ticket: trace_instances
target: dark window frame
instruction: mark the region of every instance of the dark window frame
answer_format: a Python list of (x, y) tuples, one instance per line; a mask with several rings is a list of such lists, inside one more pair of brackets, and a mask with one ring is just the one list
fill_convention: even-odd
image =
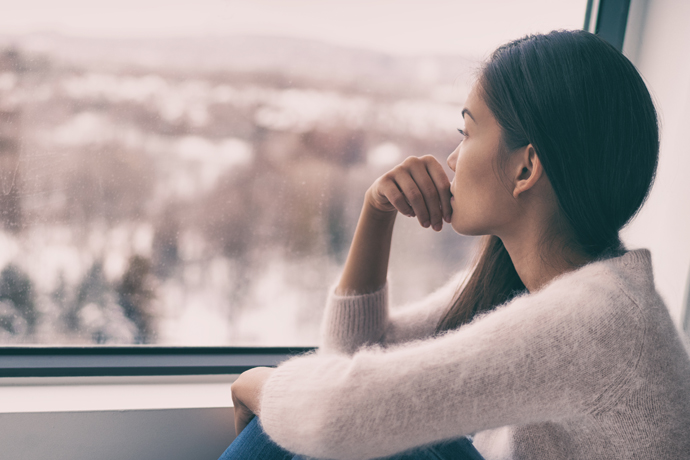
[[(0, 346), (0, 377), (74, 377), (97, 376), (147, 376), (180, 375), (237, 374), (257, 366), (274, 366), (293, 356), (314, 351), (314, 347), (205, 347), (185, 346), (175, 347), (153, 346), (86, 346), (82, 347), (42, 346)], [(626, 29), (630, 0), (588, 0), (584, 25), (584, 30), (591, 30), (592, 17), (597, 21), (593, 31), (608, 41), (619, 50), (622, 50)]]
[(0, 377), (74, 377), (97, 376), (147, 376), (182, 375), (237, 374), (258, 366), (275, 366), (292, 356), (313, 351), (314, 347), (169, 347), (145, 346), (95, 346), (73, 347), (0, 347)]
[[(614, 46), (617, 50), (622, 51), (624, 42), (631, 0), (600, 0), (597, 2), (594, 0), (588, 0), (583, 29), (592, 31), (606, 40)], [(595, 23), (592, 30), (592, 18), (594, 18)], [(597, 11), (593, 11), (596, 7)]]

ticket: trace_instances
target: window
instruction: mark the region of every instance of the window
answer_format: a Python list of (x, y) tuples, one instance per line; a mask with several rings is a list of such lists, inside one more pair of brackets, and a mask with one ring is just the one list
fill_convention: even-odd
[[(0, 49), (0, 344), (119, 344), (270, 346), (315, 346), (327, 287), (335, 281), (346, 255), (364, 192), (374, 179), (408, 155), (434, 154), (443, 162), (459, 140), (455, 127), (477, 63), (499, 44), (531, 32), (582, 27), (587, 1), (466, 2), (458, 1), (269, 0), (137, 1), (27, 0), (2, 14)], [(474, 241), (445, 228), (438, 236), (400, 217), (393, 245), (390, 280), (397, 299), (419, 299), (465, 265)]]

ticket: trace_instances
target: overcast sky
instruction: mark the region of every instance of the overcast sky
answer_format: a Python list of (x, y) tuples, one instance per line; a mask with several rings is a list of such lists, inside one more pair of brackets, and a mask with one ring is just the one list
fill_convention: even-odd
[(11, 34), (52, 31), (70, 35), (101, 37), (152, 37), (255, 34), (312, 38), (343, 45), (368, 48), (399, 54), (418, 54), (435, 53), (480, 55), (489, 52), (497, 45), (530, 32), (544, 32), (557, 28), (582, 28), (587, 0), (299, 0), (0, 0), (0, 32)]

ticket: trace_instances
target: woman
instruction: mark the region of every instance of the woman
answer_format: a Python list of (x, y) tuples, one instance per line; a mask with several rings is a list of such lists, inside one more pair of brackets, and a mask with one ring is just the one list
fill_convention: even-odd
[[(239, 437), (223, 458), (232, 458), (234, 446), (273, 446), (289, 458), (287, 451), (315, 458), (462, 458), (461, 454), (440, 452), (448, 446), (477, 458), (465, 436), (473, 435), (474, 446), (485, 459), (689, 458), (690, 442), (690, 360), (666, 309), (654, 288), (649, 251), (626, 251), (619, 238), (619, 230), (635, 215), (646, 198), (656, 170), (659, 143), (656, 111), (641, 76), (625, 57), (598, 37), (583, 31), (562, 31), (522, 38), (497, 49), (484, 66), (463, 110), (463, 140), (447, 161), (455, 176), (451, 183), (434, 157), (409, 158), (376, 181), (368, 191), (344, 272), (329, 300), (323, 326), (323, 344), (317, 353), (291, 359), (275, 369), (257, 368), (242, 374), (232, 387), (238, 433), (251, 421), (248, 438)], [(397, 213), (416, 217), (422, 226), (440, 230), (444, 220), (462, 235), (488, 235), (474, 271), (455, 296), (457, 279), (421, 303), (388, 314), (386, 276), (393, 224)]]

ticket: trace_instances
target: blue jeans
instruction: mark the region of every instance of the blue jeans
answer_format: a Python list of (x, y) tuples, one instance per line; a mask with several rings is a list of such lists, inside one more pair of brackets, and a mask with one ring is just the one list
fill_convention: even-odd
[[(218, 460), (250, 460), (254, 459), (267, 460), (309, 460), (299, 455), (295, 455), (285, 450), (270, 440), (258, 422), (258, 416), (252, 420), (221, 456)], [(458, 439), (441, 443), (435, 445), (413, 449), (390, 457), (386, 457), (386, 460), (484, 460), (468, 438), (463, 437)]]

